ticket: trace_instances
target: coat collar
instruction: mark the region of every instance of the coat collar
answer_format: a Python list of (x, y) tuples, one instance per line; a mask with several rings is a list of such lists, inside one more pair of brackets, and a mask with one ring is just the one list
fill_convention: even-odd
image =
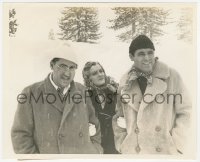
[[(153, 69), (152, 77), (154, 78), (158, 78), (164, 80), (166, 80), (169, 76), (170, 75), (169, 68), (167, 65), (162, 62), (158, 61), (156, 61), (154, 71)], [(120, 81), (120, 82), (119, 86), (122, 87), (126, 86), (127, 80), (128, 79), (128, 75), (130, 71), (132, 68), (132, 66), (122, 77)]]
[(121, 90), (121, 94), (129, 94), (131, 98), (133, 94), (135, 94), (134, 98), (134, 102), (129, 102), (129, 105), (136, 111), (138, 111), (138, 121), (141, 119), (144, 108), (152, 102), (153, 102), (157, 94), (162, 94), (166, 91), (167, 87), (167, 83), (165, 81), (170, 75), (169, 69), (168, 66), (161, 62), (157, 62), (155, 66), (154, 70), (152, 74), (153, 80), (152, 84), (148, 84), (145, 91), (144, 95), (142, 96), (140, 89), (137, 82), (135, 81), (134, 81), (129, 89), (126, 88), (126, 80), (128, 77), (128, 73), (125, 74), (120, 83)]
[(154, 76), (152, 77), (158, 78), (164, 80), (166, 80), (170, 75), (169, 67), (164, 63), (159, 61), (157, 61), (157, 64), (156, 62), (155, 67), (152, 75)]
[(70, 110), (73, 106), (74, 102), (72, 100), (72, 96), (75, 94), (80, 94), (80, 92), (77, 88), (74, 81), (73, 80), (70, 84), (70, 87), (68, 91), (69, 94), (68, 94), (67, 98), (63, 99), (61, 97), (58, 93), (54, 86), (51, 83), (49, 77), (50, 73), (45, 80), (44, 83), (45, 81), (44, 87), (45, 95), (47, 95), (51, 94), (55, 95), (56, 100), (51, 104), (61, 112), (66, 113), (70, 113), (65, 111), (65, 107), (69, 107), (66, 109)]
[(44, 90), (45, 94), (43, 95), (51, 95), (51, 94), (55, 96), (55, 102), (49, 103), (52, 105), (61, 112), (63, 112), (64, 104), (64, 100), (62, 100), (61, 95), (60, 97), (57, 91), (53, 85), (51, 83), (49, 77), (50, 73), (46, 78), (44, 82), (45, 83), (44, 86)]
[[(54, 74), (50, 73), (49, 78), (51, 83), (57, 91), (59, 87), (55, 84), (52, 78), (52, 75)], [(67, 86), (69, 87), (65, 87), (63, 91), (64, 96), (68, 91), (70, 87), (70, 85)]]

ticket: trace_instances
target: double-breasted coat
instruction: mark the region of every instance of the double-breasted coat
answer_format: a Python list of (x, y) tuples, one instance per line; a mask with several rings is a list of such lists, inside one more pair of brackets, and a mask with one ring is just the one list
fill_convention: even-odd
[[(21, 154), (32, 154), (36, 153), (45, 154), (96, 154), (103, 152), (101, 145), (101, 141), (100, 126), (99, 122), (95, 115), (95, 112), (90, 99), (86, 94), (85, 87), (78, 83), (72, 82), (67, 96), (64, 101), (58, 94), (56, 90), (51, 83), (48, 76), (44, 81), (31, 85), (24, 89), (20, 97), (13, 125), (11, 132), (11, 136), (14, 149), (15, 152)], [(89, 123), (95, 124), (96, 130), (96, 134), (90, 137), (89, 132)]]
[[(190, 119), (191, 110), (192, 106), (186, 90), (182, 80), (179, 74), (175, 70), (170, 68), (162, 62), (157, 61), (152, 77), (152, 84), (148, 84), (145, 92), (143, 96), (138, 84), (137, 79), (132, 82), (132, 84), (128, 89), (126, 84), (128, 77), (128, 72), (122, 78), (119, 86), (117, 106), (116, 108), (117, 112), (113, 119), (113, 126), (115, 137), (115, 143), (117, 150), (122, 153), (139, 154), (175, 154), (184, 153), (186, 141), (188, 134)], [(119, 116), (124, 117), (126, 124), (126, 129), (122, 128), (117, 125), (117, 119)]]

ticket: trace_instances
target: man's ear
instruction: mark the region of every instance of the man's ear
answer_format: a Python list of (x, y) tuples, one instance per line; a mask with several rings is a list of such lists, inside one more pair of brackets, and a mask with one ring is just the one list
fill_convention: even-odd
[(129, 58), (132, 60), (130, 61), (134, 61), (134, 57), (132, 53), (129, 53)]

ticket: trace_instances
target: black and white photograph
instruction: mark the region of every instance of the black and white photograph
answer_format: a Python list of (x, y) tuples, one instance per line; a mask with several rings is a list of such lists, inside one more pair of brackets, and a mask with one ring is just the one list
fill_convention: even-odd
[(187, 159), (194, 160), (197, 155), (197, 61), (197, 5), (193, 3), (58, 3), (54, 2), (44, 3), (16, 3), (8, 2), (3, 4), (3, 112), (3, 158), (26, 159), (42, 159), (79, 157), (94, 157), (98, 158), (111, 157), (115, 158), (176, 159)]

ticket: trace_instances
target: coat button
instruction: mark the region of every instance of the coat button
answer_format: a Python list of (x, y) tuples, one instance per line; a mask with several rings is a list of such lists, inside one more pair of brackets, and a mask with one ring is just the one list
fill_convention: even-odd
[(159, 132), (160, 130), (161, 132), (161, 127), (160, 126), (156, 126), (155, 129), (155, 131)]
[(138, 134), (139, 134), (139, 128), (138, 127), (135, 129), (135, 133)]
[(64, 136), (64, 134), (59, 134), (59, 138), (65, 137)]
[(81, 131), (79, 134), (79, 137), (82, 137), (83, 135), (83, 133)]
[(160, 147), (156, 147), (156, 150), (157, 152), (161, 152), (161, 148)]
[(141, 150), (139, 146), (140, 145), (136, 146), (135, 151), (136, 149), (136, 151), (138, 154)]

